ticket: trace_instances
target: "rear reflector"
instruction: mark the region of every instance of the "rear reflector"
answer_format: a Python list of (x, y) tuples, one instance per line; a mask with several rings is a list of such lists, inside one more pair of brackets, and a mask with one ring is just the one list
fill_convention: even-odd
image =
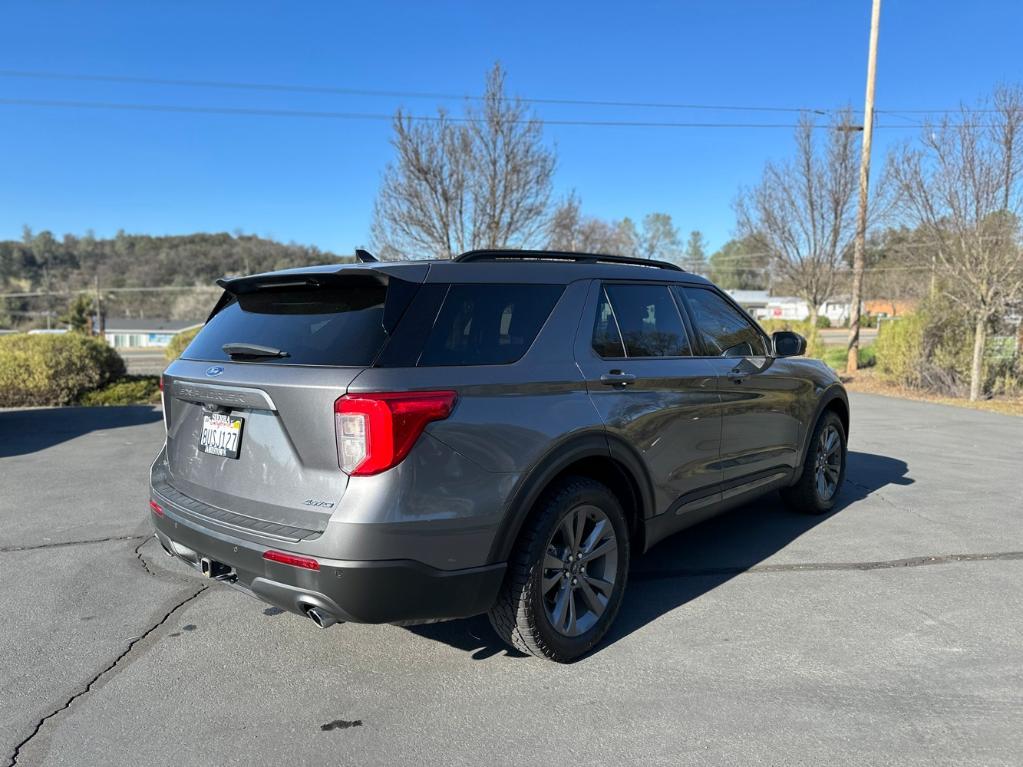
[(154, 513), (158, 516), (163, 517), (164, 513), (163, 509), (157, 502), (150, 500), (149, 504), (152, 511)]
[(296, 567), (318, 571), (320, 567), (319, 563), (316, 559), (272, 550), (267, 550), (263, 555), (264, 559)]
[(401, 462), (407, 455), (428, 423), (447, 418), (453, 409), (456, 399), (456, 391), (415, 391), (399, 393), (372, 393), (345, 395), (335, 402), (335, 426), (340, 469), (353, 476), (373, 475), (391, 468)]

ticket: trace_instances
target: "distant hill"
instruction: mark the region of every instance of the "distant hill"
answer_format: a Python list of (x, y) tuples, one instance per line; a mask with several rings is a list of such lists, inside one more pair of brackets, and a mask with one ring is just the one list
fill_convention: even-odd
[[(107, 316), (167, 316), (191, 319), (205, 317), (201, 310), (210, 302), (207, 290), (124, 292), (110, 289), (165, 287), (214, 288), (214, 280), (226, 274), (252, 273), (312, 264), (351, 261), (352, 256), (342, 256), (313, 247), (279, 242), (254, 236), (222, 233), (202, 233), (174, 236), (131, 235), (120, 232), (112, 239), (67, 235), (58, 240), (47, 230), (36, 234), (26, 230), (21, 241), (0, 241), (0, 293), (49, 291), (60, 293), (94, 287), (97, 274)], [(46, 297), (0, 299), (0, 324), (39, 324), (46, 311), (62, 313), (68, 300), (59, 296)]]

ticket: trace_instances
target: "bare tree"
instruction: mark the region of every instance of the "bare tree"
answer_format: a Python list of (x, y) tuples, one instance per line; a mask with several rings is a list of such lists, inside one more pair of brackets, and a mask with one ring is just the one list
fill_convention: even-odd
[(584, 218), (581, 208), (581, 202), (576, 194), (572, 192), (563, 200), (557, 204), (548, 222), (546, 247), (552, 250), (571, 252), (584, 252), (592, 246), (583, 243), (584, 236), (583, 231), (588, 219)]
[(891, 177), (897, 186), (901, 210), (929, 238), (940, 289), (968, 311), (975, 326), (969, 399), (976, 400), (982, 395), (984, 354), (989, 323), (1011, 302), (1023, 295), (1023, 260), (1021, 250), (1019, 218), (1023, 200), (1023, 92), (1019, 87), (997, 89), (992, 103), (984, 103), (975, 109), (962, 106), (958, 114), (926, 127), (919, 146), (905, 146), (893, 154), (889, 161)]
[(679, 236), (670, 214), (652, 213), (644, 216), (642, 230), (628, 217), (611, 221), (582, 214), (580, 199), (573, 193), (557, 205), (550, 219), (547, 232), (547, 247), (556, 250), (610, 254), (661, 260), (678, 260), (681, 255)]
[(395, 117), (393, 143), (398, 159), (386, 169), (375, 207), (372, 236), (384, 257), (451, 257), (468, 249), (525, 246), (535, 242), (546, 227), (556, 159), (553, 151), (543, 144), (542, 123), (530, 115), (521, 100), (505, 97), (505, 73), (498, 64), (489, 72), (481, 106), (467, 108), (465, 118), (459, 122), (440, 109), (435, 122), (417, 121), (400, 111)]
[(620, 221), (610, 221), (582, 214), (579, 198), (575, 194), (571, 194), (555, 208), (548, 225), (546, 247), (553, 250), (619, 255), (635, 255), (638, 248), (638, 234), (633, 223), (627, 218)]
[(854, 205), (858, 168), (854, 135), (850, 128), (850, 113), (842, 112), (830, 127), (822, 141), (816, 140), (814, 122), (808, 115), (802, 118), (795, 134), (796, 152), (791, 160), (781, 164), (767, 163), (759, 184), (751, 189), (742, 190), (735, 204), (740, 235), (770, 255), (775, 272), (809, 305), (811, 321), (815, 323), (819, 306), (835, 294), (843, 253), (850, 244), (855, 231)]

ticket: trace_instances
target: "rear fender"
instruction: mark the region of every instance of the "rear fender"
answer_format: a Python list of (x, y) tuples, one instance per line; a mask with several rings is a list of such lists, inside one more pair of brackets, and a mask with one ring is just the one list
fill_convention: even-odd
[(540, 497), (553, 480), (574, 464), (584, 459), (597, 457), (614, 460), (629, 477), (638, 492), (637, 502), (641, 518), (636, 521), (642, 530), (643, 521), (654, 514), (652, 484), (640, 458), (629, 446), (601, 431), (593, 431), (571, 437), (551, 449), (521, 480), (513, 494), (493, 545), (488, 562), (506, 562), (523, 526)]

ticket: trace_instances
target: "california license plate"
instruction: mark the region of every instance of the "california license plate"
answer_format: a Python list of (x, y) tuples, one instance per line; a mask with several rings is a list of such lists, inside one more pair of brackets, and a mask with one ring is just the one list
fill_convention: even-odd
[(238, 459), (244, 421), (242, 418), (220, 413), (204, 413), (202, 430), (199, 442), (199, 451), (218, 456), (234, 459)]

